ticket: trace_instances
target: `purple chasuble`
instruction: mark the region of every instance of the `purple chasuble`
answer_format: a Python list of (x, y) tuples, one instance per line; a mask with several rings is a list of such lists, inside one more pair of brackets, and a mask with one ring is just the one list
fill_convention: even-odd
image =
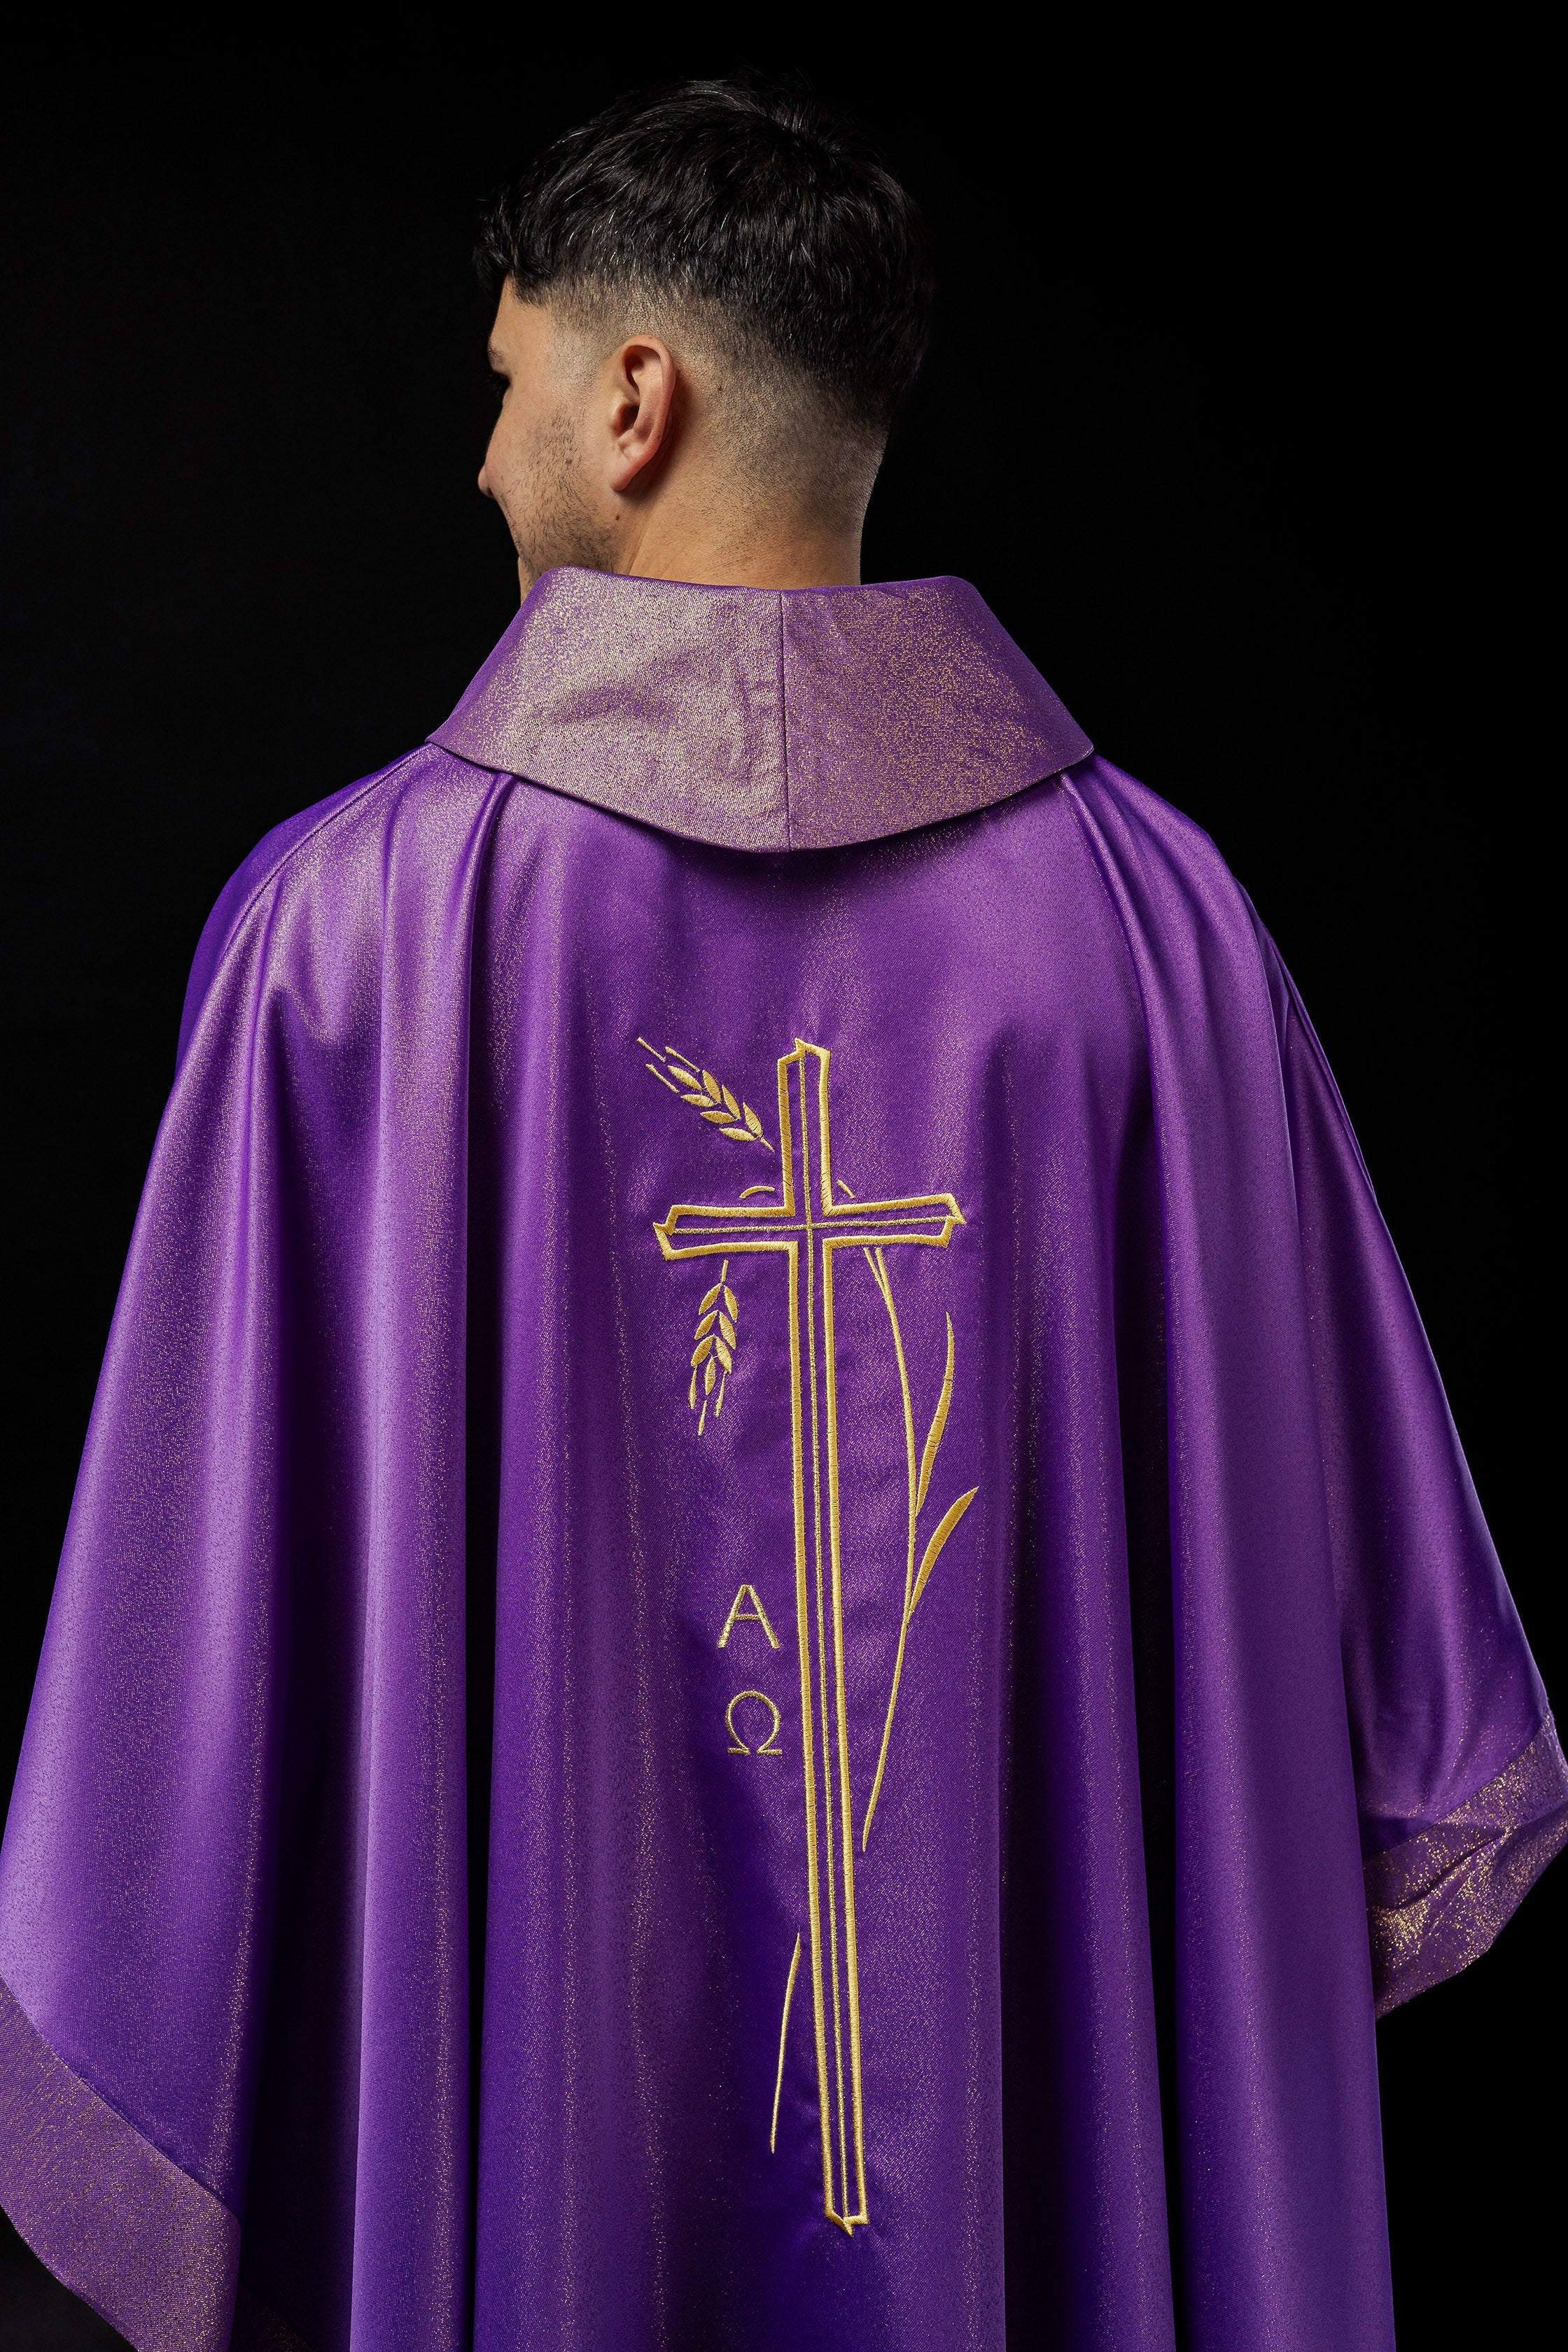
[(971, 590), (953, 581), (775, 594), (557, 572), (541, 581), (452, 719), (421, 750), (273, 833), (227, 887), (205, 934), (79, 1483), (0, 1868), (0, 2195), (42, 2259), (146, 2352), (268, 2344), (347, 2352), (1390, 2352), (1392, 2336), (1373, 2018), (1480, 1954), (1568, 1832), (1568, 1775), (1402, 1273), (1319, 1045), (1269, 940), (1205, 836), (1100, 758)]

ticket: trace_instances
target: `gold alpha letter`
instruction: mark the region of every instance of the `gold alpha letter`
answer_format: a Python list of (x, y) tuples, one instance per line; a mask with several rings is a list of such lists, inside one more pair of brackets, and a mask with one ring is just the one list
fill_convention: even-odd
[(752, 1585), (744, 1582), (740, 1588), (718, 1641), (721, 1650), (726, 1647), (731, 1633), (738, 1622), (753, 1622), (760, 1623), (771, 1645), (775, 1649), (781, 1646), (769, 1621), (758, 1593)]

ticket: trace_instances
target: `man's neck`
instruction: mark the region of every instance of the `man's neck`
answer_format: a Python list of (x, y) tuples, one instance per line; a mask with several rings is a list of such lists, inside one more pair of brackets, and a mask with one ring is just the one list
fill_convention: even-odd
[[(665, 520), (656, 512), (641, 518), (589, 567), (626, 576), (695, 584), (780, 590), (861, 585), (859, 529), (837, 529), (807, 520), (787, 521), (743, 531), (694, 528), (677, 518)], [(525, 597), (534, 579), (519, 560), (520, 586)]]
[(860, 584), (860, 530), (858, 516), (851, 523), (785, 509), (737, 515), (728, 499), (720, 507), (695, 500), (658, 499), (626, 514), (612, 567), (622, 575), (706, 584), (778, 590)]
[(631, 560), (616, 563), (616, 571), (629, 576), (716, 585), (781, 590), (861, 584), (859, 534), (852, 540), (802, 532), (772, 538), (742, 551), (705, 543), (700, 540), (678, 540), (638, 549)]

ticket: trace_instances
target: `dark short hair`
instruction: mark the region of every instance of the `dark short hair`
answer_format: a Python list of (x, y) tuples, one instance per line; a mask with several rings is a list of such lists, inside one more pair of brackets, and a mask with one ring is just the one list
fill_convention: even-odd
[(917, 373), (929, 335), (932, 285), (926, 239), (917, 207), (867, 141), (793, 87), (747, 78), (693, 81), (623, 98), (555, 142), (486, 210), (477, 259), (492, 294), (509, 280), (522, 299), (611, 297), (621, 288), (663, 292), (711, 306), (732, 323), (739, 352), (760, 345), (780, 363), (812, 381), (851, 423), (883, 433)]

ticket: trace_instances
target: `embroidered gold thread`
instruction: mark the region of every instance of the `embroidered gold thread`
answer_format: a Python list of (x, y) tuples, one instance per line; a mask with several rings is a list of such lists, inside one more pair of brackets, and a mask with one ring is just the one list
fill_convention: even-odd
[[(792, 1407), (793, 1498), (796, 1574), (797, 1642), (802, 1701), (803, 1754), (806, 1825), (808, 1910), (812, 1931), (813, 2016), (826, 2213), (837, 2221), (834, 2207), (831, 2108), (829, 2105), (821, 1944), (821, 1896), (815, 1769), (816, 1726), (810, 1674), (809, 1596), (805, 1526), (799, 1332), (799, 1246), (790, 1243), (788, 1263)], [(793, 1208), (793, 1144), (786, 1165), (784, 1205)], [(779, 1076), (781, 1108), (787, 1106), (787, 1071), (781, 1063)]]
[(911, 1603), (911, 1612), (920, 1601), (935, 1563), (949, 1538), (978, 1493), (977, 1486), (960, 1496), (944, 1515), (928, 1543), (916, 1580)]
[[(700, 1436), (704, 1429), (710, 1400), (716, 1420), (722, 1410), (728, 1378), (733, 1368), (733, 1352), (736, 1347), (739, 1304), (735, 1291), (727, 1285), (728, 1259), (721, 1266), (720, 1278), (701, 1299), (694, 1338), (696, 1344), (689, 1360), (691, 1374), (688, 1398), (691, 1410), (698, 1411), (700, 1378), (703, 1387), (699, 1432)], [(713, 1393), (717, 1377), (718, 1393)]]
[[(760, 1624), (772, 1648), (778, 1649), (781, 1643), (771, 1624), (761, 1599), (754, 1586), (744, 1582), (739, 1589), (717, 1643), (721, 1650), (727, 1647), (731, 1634), (737, 1623), (755, 1622)], [(742, 1606), (749, 1597), (750, 1608)]]
[[(848, 2233), (868, 2221), (847, 1713), (844, 1643), (833, 1259), (845, 1247), (878, 1252), (905, 1243), (945, 1248), (964, 1218), (951, 1192), (865, 1201), (834, 1199), (829, 1116), (830, 1052), (799, 1038), (777, 1064), (781, 1199), (766, 1203), (676, 1202), (654, 1229), (665, 1259), (773, 1253), (785, 1259), (790, 1347), (792, 1477), (813, 2013), (824, 2174), (824, 2214)], [(812, 1455), (809, 1528), (805, 1452), (808, 1427)], [(686, 1074), (708, 1082), (691, 1057), (676, 1057)], [(798, 1153), (791, 1076), (798, 1078)], [(850, 2137), (854, 2143), (854, 2189), (850, 2185)]]
[[(765, 1693), (749, 1689), (736, 1693), (726, 1708), (725, 1722), (731, 1735), (730, 1754), (782, 1756), (784, 1750), (777, 1744), (782, 1724), (782, 1714), (773, 1700)], [(754, 1749), (747, 1746), (734, 1722), (734, 1709), (744, 1700), (758, 1701), (769, 1710), (772, 1717), (772, 1726), (763, 1742)]]
[(773, 1186), (757, 1184), (744, 1188), (739, 1197), (742, 1201), (756, 1195), (770, 1194), (777, 1189)]
[(776, 2152), (776, 2137), (785, 2059), (789, 2017), (801, 1955), (802, 1935), (797, 1932), (786, 1982), (780, 2031), (778, 2057), (769, 2142), (770, 2153)]
[[(913, 1580), (917, 1507), (912, 1398), (902, 1338), (883, 1254), (879, 1249), (864, 1253), (889, 1315), (900, 1381), (905, 1440), (908, 1489), (906, 1566), (899, 1644), (895, 1664), (893, 1685), (894, 1702), (900, 1678)], [(861, 1850), (865, 1850), (883, 1778), (889, 1738), (892, 1708), (891, 1701), (862, 1831)]]
[[(815, 1564), (819, 1693), (824, 1755), (824, 1825), (827, 1868), (828, 1951), (840, 2182), (844, 2207), (847, 2207), (847, 2125), (844, 2084), (844, 2021), (838, 1942), (838, 1883), (833, 1869), (835, 1797), (828, 1690), (828, 1647), (824, 1583), (821, 1458), (816, 1332), (816, 1254), (814, 1243), (809, 1137), (810, 1128), (805, 1056), (797, 1053), (795, 1063), (799, 1091), (802, 1152), (801, 1209), (805, 1222), (807, 1284), (806, 1324), (812, 1451), (813, 1550)], [(835, 2213), (829, 2212), (849, 2232), (854, 2218), (847, 2211)], [(781, 1137), (784, 1135), (787, 1102), (781, 1107)]]
[[(944, 1433), (952, 1398), (954, 1371), (954, 1338), (952, 1318), (949, 1314), (946, 1318), (947, 1349), (943, 1381), (937, 1407), (927, 1437), (921, 1457), (915, 1503), (916, 1512), (924, 1506), (936, 1457)], [(887, 1279), (886, 1265), (879, 1252), (884, 1283)]]
[(911, 1396), (902, 1338), (885, 1258), (880, 1248), (865, 1253), (889, 1314), (900, 1381), (906, 1441), (909, 1505), (904, 1599), (889, 1701), (879, 1759), (862, 1829), (861, 1852), (865, 1852), (886, 1769), (892, 1726), (900, 1687), (909, 1629), (915, 1609), (945, 1545), (979, 1490), (975, 1487), (958, 1498), (944, 1514), (928, 1542), (918, 1570), (915, 1565), (919, 1512), (923, 1507), (951, 1408), (954, 1374), (954, 1338), (951, 1314), (946, 1318), (947, 1350), (942, 1385), (917, 1469)]
[(663, 1051), (639, 1035), (637, 1042), (658, 1057), (659, 1066), (651, 1062), (645, 1066), (725, 1136), (742, 1143), (759, 1142), (769, 1151), (775, 1150), (754, 1110), (710, 1073), (672, 1048)]
[[(844, 1649), (837, 1410), (834, 1311), (834, 1244), (824, 1246), (824, 1318), (826, 1339), (827, 1427), (835, 1681), (841, 1804), (840, 1811), (841, 1866), (844, 1894), (847, 1997), (858, 2212), (846, 2221), (868, 2219), (865, 2167), (864, 2122), (851, 1788)], [(824, 1198), (831, 1192), (826, 1154), (824, 1163)], [(847, 2184), (849, 2158), (846, 2147), (840, 2155)], [(826, 1102), (824, 1094), (821, 1116), (826, 1126)], [(844, 2130), (841, 2090), (840, 2129)]]

